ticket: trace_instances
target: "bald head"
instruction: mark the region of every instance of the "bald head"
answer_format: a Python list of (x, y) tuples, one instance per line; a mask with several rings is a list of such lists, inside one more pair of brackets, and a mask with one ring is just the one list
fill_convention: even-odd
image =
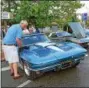
[(22, 20), (20, 23), (20, 25), (23, 30), (27, 28), (28, 24), (29, 23), (25, 20)]

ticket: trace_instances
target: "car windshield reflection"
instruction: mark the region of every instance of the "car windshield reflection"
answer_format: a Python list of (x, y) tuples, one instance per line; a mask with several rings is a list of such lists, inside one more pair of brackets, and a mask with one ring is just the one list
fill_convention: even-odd
[(24, 46), (25, 45), (32, 44), (40, 42), (50, 42), (50, 41), (47, 37), (46, 35), (42, 34), (35, 34), (31, 35), (25, 35), (22, 40)]

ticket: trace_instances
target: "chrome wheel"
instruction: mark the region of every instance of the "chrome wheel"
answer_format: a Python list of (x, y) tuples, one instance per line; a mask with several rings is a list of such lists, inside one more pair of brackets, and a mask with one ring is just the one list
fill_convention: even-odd
[(24, 65), (24, 70), (26, 75), (29, 76), (30, 76), (30, 72), (29, 67), (26, 63), (26, 65)]
[(30, 70), (30, 68), (27, 62), (25, 61), (24, 60), (23, 65), (24, 71), (27, 78), (31, 80), (32, 80), (40, 76), (39, 72), (35, 73), (37, 72)]

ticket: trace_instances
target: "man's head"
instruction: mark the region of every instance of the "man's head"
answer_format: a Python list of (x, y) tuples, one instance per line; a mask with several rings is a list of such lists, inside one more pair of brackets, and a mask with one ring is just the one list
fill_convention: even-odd
[(29, 23), (25, 20), (22, 20), (20, 23), (20, 25), (23, 30), (27, 28), (28, 24)]

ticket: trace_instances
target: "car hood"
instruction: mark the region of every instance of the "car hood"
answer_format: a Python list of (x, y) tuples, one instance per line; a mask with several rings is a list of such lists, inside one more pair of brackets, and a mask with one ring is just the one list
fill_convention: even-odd
[[(62, 59), (75, 56), (81, 54), (85, 53), (87, 51), (85, 49), (80, 46), (73, 43), (67, 43), (69, 42), (61, 43), (56, 45), (55, 43), (49, 43), (43, 42), (41, 43), (37, 43), (34, 45), (38, 46), (39, 48), (31, 50), (29, 48), (28, 50), (26, 49), (23, 50), (20, 55), (21, 55), (21, 58), (23, 58), (27, 61), (34, 64), (41, 64), (54, 61), (56, 62)], [(40, 45), (42, 47), (39, 47)]]

